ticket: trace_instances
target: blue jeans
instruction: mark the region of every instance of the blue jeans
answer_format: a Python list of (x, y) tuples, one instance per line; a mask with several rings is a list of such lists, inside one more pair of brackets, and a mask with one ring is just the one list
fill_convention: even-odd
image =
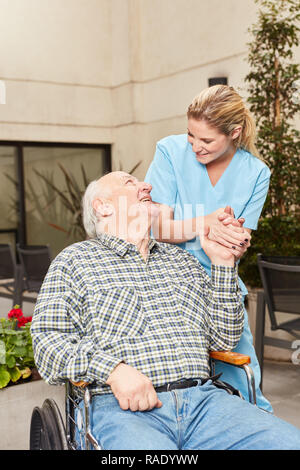
[(121, 409), (117, 400), (112, 394), (94, 396), (92, 400), (92, 412), (91, 420), (92, 432), (103, 449), (110, 450), (196, 450), (206, 449), (215, 450), (239, 449), (256, 450), (287, 449), (300, 450), (300, 430), (276, 417), (270, 413), (266, 412), (238, 397), (230, 395), (225, 391), (218, 389), (209, 381), (205, 384), (190, 388), (164, 392), (158, 394), (164, 406), (145, 412), (137, 412), (125, 411)]
[[(244, 309), (244, 329), (240, 340), (237, 346), (233, 351), (251, 356), (251, 367), (253, 371), (255, 379), (256, 391), (257, 406), (267, 411), (272, 412), (273, 410), (271, 405), (267, 399), (263, 395), (259, 387), (261, 378), (260, 372), (260, 368), (253, 344), (253, 339), (248, 322), (248, 315), (246, 309)], [(218, 373), (222, 372), (221, 380), (226, 382), (238, 389), (246, 400), (248, 400), (248, 387), (245, 373), (243, 370), (221, 362), (216, 362), (215, 369), (217, 374)]]

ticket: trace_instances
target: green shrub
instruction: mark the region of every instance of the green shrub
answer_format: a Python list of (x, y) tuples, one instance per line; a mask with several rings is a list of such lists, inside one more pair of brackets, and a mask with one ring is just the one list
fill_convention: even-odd
[(272, 217), (265, 217), (261, 218), (258, 231), (252, 232), (251, 246), (248, 250), (246, 255), (241, 260), (239, 267), (239, 273), (242, 280), (250, 287), (261, 287), (261, 282), (257, 266), (257, 253), (263, 253), (264, 255), (283, 256), (300, 256), (300, 222), (292, 217), (286, 216), (276, 216)]
[(299, 0), (255, 0), (260, 7), (257, 23), (250, 29), (252, 41), (249, 45), (248, 61), (250, 66), (250, 71), (245, 79), (248, 84), (248, 99), (250, 110), (255, 117), (257, 126), (257, 147), (261, 156), (271, 171), (270, 188), (257, 231), (253, 232), (251, 247), (240, 264), (240, 274), (245, 283), (253, 287), (260, 286), (260, 281), (256, 257), (258, 252), (267, 255), (300, 256), (300, 132), (294, 128), (294, 119), (300, 110), (300, 65), (293, 63), (293, 48), (299, 45), (299, 35), (300, 5)]

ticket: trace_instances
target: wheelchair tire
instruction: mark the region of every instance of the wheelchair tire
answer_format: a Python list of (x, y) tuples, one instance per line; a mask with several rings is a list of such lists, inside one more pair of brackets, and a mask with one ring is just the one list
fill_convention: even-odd
[(30, 450), (68, 450), (65, 428), (59, 409), (56, 403), (53, 399), (46, 399), (41, 407), (35, 407), (32, 413), (30, 431)]

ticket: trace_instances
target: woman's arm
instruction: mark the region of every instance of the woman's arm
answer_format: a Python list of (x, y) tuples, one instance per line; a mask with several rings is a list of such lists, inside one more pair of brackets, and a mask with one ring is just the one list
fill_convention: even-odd
[[(221, 208), (211, 214), (183, 220), (174, 220), (174, 212), (172, 208), (164, 204), (159, 204), (160, 208), (160, 213), (152, 227), (154, 237), (159, 241), (170, 243), (181, 243), (189, 241), (193, 239), (201, 233), (205, 227), (209, 227), (210, 234), (209, 238), (229, 248), (236, 257), (240, 257), (246, 250), (250, 243), (251, 236), (242, 226), (241, 222), (237, 221), (228, 213), (224, 212), (224, 208)], [(245, 241), (247, 238), (248, 242)]]

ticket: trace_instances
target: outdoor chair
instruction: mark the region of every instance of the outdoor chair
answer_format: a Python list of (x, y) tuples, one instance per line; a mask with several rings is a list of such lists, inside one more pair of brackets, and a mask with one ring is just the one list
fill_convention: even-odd
[(23, 273), (22, 300), (26, 300), (34, 303), (37, 300), (30, 297), (23, 297), (23, 291), (34, 292), (38, 293), (40, 289), (51, 262), (51, 251), (49, 245), (29, 245), (21, 246), (17, 243), (17, 251), (22, 268)]
[[(31, 418), (30, 431), (30, 450), (79, 450), (76, 439), (76, 432), (80, 437), (81, 445), (80, 450), (103, 450), (91, 432), (91, 411), (93, 391), (93, 384), (88, 384), (84, 382), (66, 382), (65, 419), (65, 423), (56, 401), (48, 398), (43, 402), (42, 407), (36, 406), (33, 410)], [(233, 395), (237, 395), (242, 399), (248, 400), (251, 404), (256, 405), (255, 384), (254, 375), (250, 365), (250, 357), (245, 355), (230, 351), (219, 351), (215, 352), (210, 352), (211, 368), (211, 374), (214, 374), (214, 362), (217, 360), (245, 370), (248, 387), (248, 397), (243, 397), (240, 392), (221, 380), (215, 380), (215, 385)], [(84, 410), (79, 409), (79, 403), (83, 398), (84, 406)]]
[[(255, 348), (261, 370), (261, 377), (263, 377), (263, 369), (264, 345), (268, 345), (291, 350), (293, 342), (277, 338), (273, 338), (265, 335), (265, 308), (267, 304), (271, 327), (271, 331), (282, 330), (287, 332), (295, 337), (295, 339), (300, 339), (300, 257), (266, 256), (258, 254), (258, 266), (263, 287), (263, 291), (258, 293), (256, 319), (256, 333)], [(294, 314), (295, 318), (284, 321), (278, 319), (278, 313)], [(261, 380), (261, 389), (262, 387), (262, 378)]]
[[(0, 297), (11, 298), (13, 302), (13, 306), (20, 303), (20, 299), (22, 287), (22, 283), (21, 266), (16, 264), (16, 262), (12, 247), (10, 244), (0, 244), (0, 288), (1, 286)], [(5, 288), (5, 291), (1, 290)]]

